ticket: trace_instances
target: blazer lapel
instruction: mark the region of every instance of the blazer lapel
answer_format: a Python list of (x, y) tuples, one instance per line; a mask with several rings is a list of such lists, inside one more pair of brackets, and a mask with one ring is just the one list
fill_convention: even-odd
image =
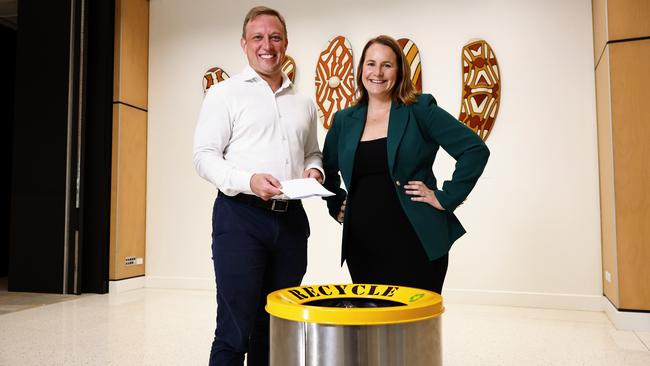
[(389, 171), (394, 175), (394, 165), (398, 148), (409, 121), (409, 108), (403, 105), (393, 102), (391, 106), (391, 112), (390, 110), (387, 138), (387, 154)]
[(347, 188), (350, 189), (353, 171), (354, 161), (358, 145), (360, 139), (365, 125), (365, 121), (367, 113), (367, 104), (357, 105), (355, 110), (350, 114), (344, 125), (345, 133), (339, 144), (343, 144), (339, 147), (342, 153), (339, 157), (341, 176), (347, 181), (346, 184)]

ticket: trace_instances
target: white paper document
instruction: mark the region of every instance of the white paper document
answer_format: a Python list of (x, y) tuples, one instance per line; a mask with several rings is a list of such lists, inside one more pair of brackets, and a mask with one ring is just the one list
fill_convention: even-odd
[(335, 194), (325, 189), (315, 178), (303, 178), (301, 179), (297, 179), (281, 181), (282, 188), (281, 191), (291, 199), (300, 199), (314, 196), (323, 197), (333, 196)]

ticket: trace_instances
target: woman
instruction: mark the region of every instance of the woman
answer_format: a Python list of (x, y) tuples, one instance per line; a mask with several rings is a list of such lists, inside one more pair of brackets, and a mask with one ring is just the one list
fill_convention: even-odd
[[(434, 98), (427, 94), (417, 95), (410, 79), (409, 66), (395, 39), (383, 35), (369, 41), (364, 47), (358, 69), (356, 99), (353, 106), (336, 113), (326, 139), (323, 152), (323, 161), (326, 178), (324, 186), (337, 195), (327, 198), (329, 212), (338, 221), (343, 223), (342, 262), (346, 260), (353, 282), (358, 283), (394, 284), (428, 289), (440, 294), (447, 270), (448, 252), (451, 246), (465, 231), (453, 212), (467, 197), (481, 174), (488, 160), (489, 150), (478, 136), (452, 116), (437, 106)], [(457, 162), (452, 178), (439, 189), (432, 168), (439, 147), (445, 149)], [(350, 194), (340, 188), (339, 171)]]

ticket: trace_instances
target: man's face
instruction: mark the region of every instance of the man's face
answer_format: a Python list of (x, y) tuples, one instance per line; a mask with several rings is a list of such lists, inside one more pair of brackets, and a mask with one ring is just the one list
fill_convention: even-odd
[(249, 64), (258, 74), (264, 78), (278, 78), (281, 74), (281, 68), (284, 58), (288, 42), (284, 34), (283, 26), (277, 17), (269, 15), (260, 15), (248, 22), (246, 26), (245, 38), (240, 39), (242, 48), (246, 54)]

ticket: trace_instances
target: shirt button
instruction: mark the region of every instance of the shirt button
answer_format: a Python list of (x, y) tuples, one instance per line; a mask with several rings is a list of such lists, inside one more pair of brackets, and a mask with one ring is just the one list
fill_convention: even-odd
[(400, 183), (400, 181), (396, 181), (396, 185), (398, 186), (402, 185)]

